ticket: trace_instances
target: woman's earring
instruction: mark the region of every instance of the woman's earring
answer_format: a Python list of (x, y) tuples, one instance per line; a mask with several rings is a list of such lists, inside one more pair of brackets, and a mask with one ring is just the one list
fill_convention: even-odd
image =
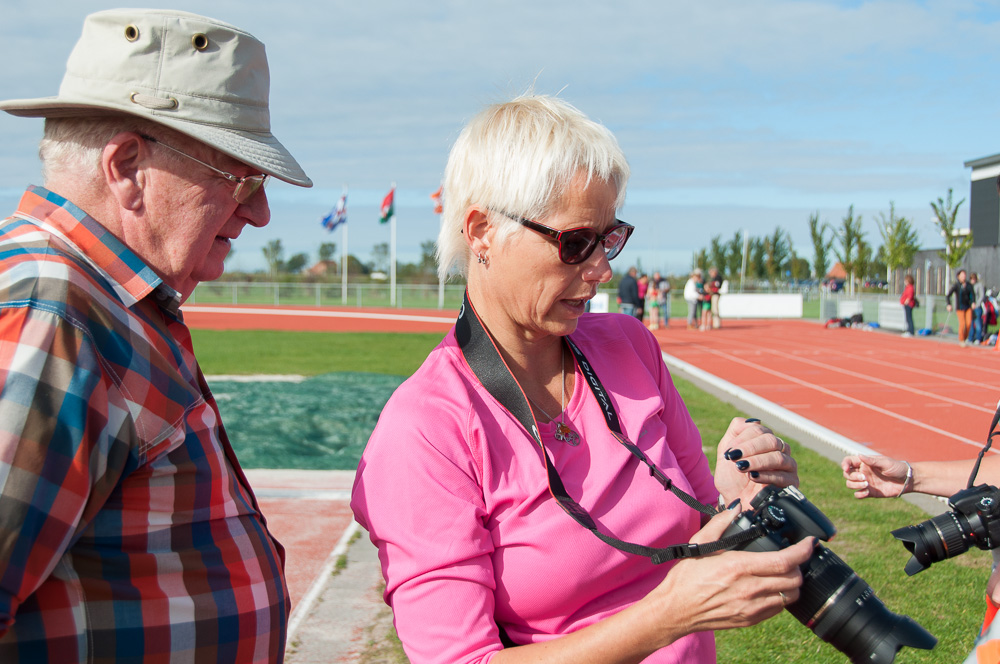
[(488, 257), (484, 257), (482, 253), (481, 253), (477, 255), (478, 263), (486, 265), (488, 268), (489, 261)]

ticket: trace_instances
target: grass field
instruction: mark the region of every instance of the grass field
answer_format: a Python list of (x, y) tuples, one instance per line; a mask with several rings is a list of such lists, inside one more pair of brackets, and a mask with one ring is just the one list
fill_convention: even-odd
[[(801, 486), (806, 496), (834, 522), (840, 532), (829, 546), (870, 585), (892, 611), (911, 616), (940, 639), (936, 650), (929, 652), (906, 649), (895, 660), (899, 663), (961, 662), (970, 649), (982, 619), (984, 608), (983, 592), (991, 561), (990, 555), (977, 549), (938, 564), (912, 578), (902, 573), (909, 554), (889, 533), (895, 528), (922, 521), (929, 516), (902, 500), (858, 501), (844, 487), (838, 466), (787, 438), (799, 464)], [(315, 375), (335, 371), (365, 371), (408, 376), (440, 339), (442, 335), (362, 334), (323, 334), (299, 332), (214, 332), (194, 330), (195, 347), (206, 374), (271, 373)], [(719, 663), (769, 662), (793, 664), (843, 663), (846, 657), (821, 641), (786, 612), (755, 628), (717, 633)], [(732, 417), (745, 415), (679, 379), (678, 388), (704, 438), (712, 446), (720, 439)], [(254, 358), (251, 364), (233, 359), (234, 355)], [(714, 451), (708, 448), (709, 459), (714, 459)]]

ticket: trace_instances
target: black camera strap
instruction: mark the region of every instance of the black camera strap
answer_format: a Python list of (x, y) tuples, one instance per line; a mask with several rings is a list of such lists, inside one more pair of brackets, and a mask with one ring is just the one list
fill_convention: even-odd
[[(764, 532), (756, 525), (738, 533), (713, 542), (701, 544), (689, 543), (657, 548), (626, 542), (601, 532), (588, 512), (568, 494), (539, 434), (537, 423), (526, 396), (501, 355), (495, 341), (480, 320), (466, 293), (456, 325), (456, 338), (468, 364), (483, 386), (514, 417), (539, 445), (546, 468), (550, 493), (567, 514), (601, 540), (615, 548), (628, 553), (649, 557), (655, 565), (675, 559), (695, 557), (735, 547), (760, 537)], [(649, 473), (665, 488), (691, 508), (710, 516), (719, 513), (714, 507), (705, 505), (679, 488), (633, 443), (623, 435), (614, 405), (589, 362), (569, 336), (563, 337), (570, 349), (604, 415), (609, 430), (626, 449), (649, 468)]]

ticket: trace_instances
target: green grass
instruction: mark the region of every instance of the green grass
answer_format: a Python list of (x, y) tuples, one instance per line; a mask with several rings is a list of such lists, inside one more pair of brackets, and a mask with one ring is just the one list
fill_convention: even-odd
[[(928, 514), (902, 500), (856, 500), (844, 486), (838, 466), (784, 436), (791, 446), (798, 464), (802, 491), (834, 523), (840, 532), (828, 546), (876, 591), (877, 595), (892, 612), (910, 615), (940, 640), (933, 652), (905, 648), (895, 660), (901, 664), (913, 662), (961, 662), (971, 648), (985, 611), (984, 588), (992, 560), (988, 553), (975, 549), (955, 558), (938, 563), (914, 577), (907, 577), (902, 570), (910, 554), (889, 534), (892, 529), (926, 520)], [(718, 662), (778, 662), (790, 664), (841, 664), (846, 660), (843, 655), (816, 637), (785, 611), (774, 619), (749, 629), (717, 632)], [(681, 394), (710, 449), (705, 450), (714, 463), (714, 443), (720, 439), (733, 416), (751, 416), (717, 400), (684, 381), (675, 379)]]
[(208, 375), (233, 374), (294, 374), (310, 376), (333, 372), (364, 372), (408, 376), (417, 369), (429, 353), (443, 338), (444, 334), (286, 332), (282, 331), (222, 331), (194, 329), (192, 333), (194, 347), (203, 371)]
[[(928, 652), (906, 648), (897, 658), (897, 663), (962, 661), (970, 649), (984, 612), (984, 587), (992, 558), (977, 549), (938, 564), (912, 578), (902, 573), (909, 554), (890, 534), (890, 530), (925, 520), (929, 516), (902, 500), (858, 501), (844, 487), (838, 466), (787, 438), (798, 462), (802, 489), (808, 498), (835, 523), (840, 532), (829, 546), (869, 584), (892, 611), (911, 616), (940, 639), (936, 650)], [(195, 348), (206, 373), (290, 373), (312, 375), (334, 371), (373, 371), (402, 376), (413, 372), (443, 335), (280, 332), (221, 332), (193, 330)], [(717, 632), (719, 663), (777, 662), (784, 664), (843, 664), (845, 657), (816, 637), (787, 613), (750, 629)], [(690, 384), (678, 379), (678, 388), (706, 442), (709, 459), (714, 461), (714, 447), (733, 417), (746, 415), (700, 391)], [(372, 647), (381, 657), (387, 649), (394, 654), (387, 661), (406, 662), (391, 631), (375, 636)]]

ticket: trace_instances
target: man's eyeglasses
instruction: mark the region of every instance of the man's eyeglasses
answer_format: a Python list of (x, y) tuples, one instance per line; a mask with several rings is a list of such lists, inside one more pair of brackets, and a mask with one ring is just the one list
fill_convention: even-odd
[(232, 196), (238, 203), (242, 204), (252, 198), (257, 191), (266, 186), (270, 175), (262, 174), (239, 177), (235, 175), (219, 169), (184, 152), (147, 135), (140, 135), (145, 140), (157, 144), (198, 163), (217, 173), (236, 186)]
[(572, 265), (581, 263), (587, 260), (599, 244), (603, 246), (607, 260), (612, 260), (620, 253), (634, 230), (635, 227), (620, 220), (604, 234), (597, 233), (593, 228), (585, 227), (564, 230), (560, 231), (525, 218), (505, 213), (505, 215), (523, 226), (553, 239), (558, 243), (559, 258), (563, 263)]

